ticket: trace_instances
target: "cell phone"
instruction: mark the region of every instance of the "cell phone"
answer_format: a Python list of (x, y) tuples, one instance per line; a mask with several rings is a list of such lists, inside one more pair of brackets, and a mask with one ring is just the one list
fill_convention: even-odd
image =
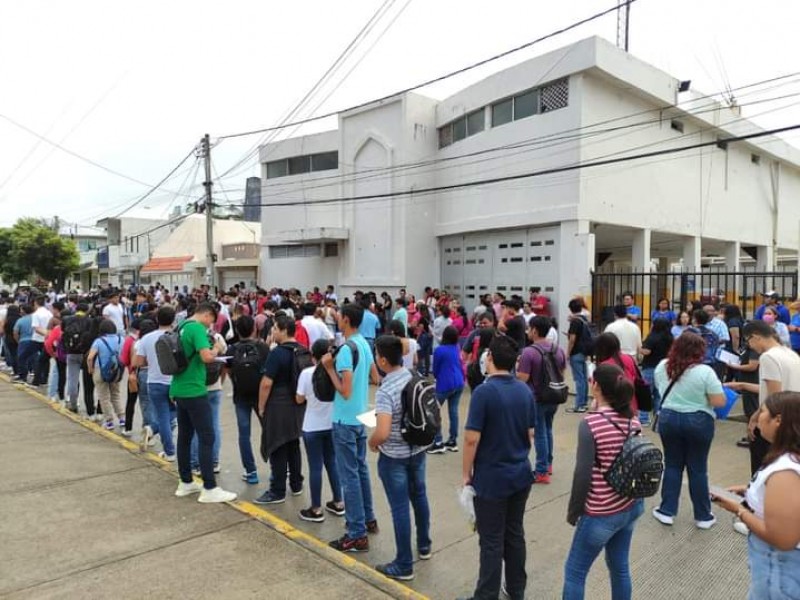
[(711, 485), (709, 488), (709, 493), (712, 499), (717, 498), (725, 498), (732, 501), (737, 503), (741, 503), (744, 501), (744, 497), (734, 493), (724, 488), (719, 486)]

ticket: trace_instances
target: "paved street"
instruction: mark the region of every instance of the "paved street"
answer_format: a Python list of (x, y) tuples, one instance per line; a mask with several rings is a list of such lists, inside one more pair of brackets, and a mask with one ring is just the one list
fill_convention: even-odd
[[(268, 511), (296, 528), (284, 536), (244, 513), (255, 507), (202, 506), (190, 500), (173, 498), (175, 471), (120, 448), (119, 442), (81, 427), (26, 393), (0, 381), (0, 445), (4, 459), (0, 465), (0, 493), (4, 509), (0, 515), (0, 596), (17, 598), (84, 597), (181, 596), (266, 597), (375, 598), (407, 595), (401, 586), (393, 586), (362, 567), (353, 569), (351, 557), (338, 558), (302, 536), (297, 529), (326, 541), (341, 534), (343, 522), (330, 516), (322, 525), (301, 522), (296, 512), (307, 505), (307, 497), (292, 498)], [(674, 528), (665, 528), (648, 515), (656, 500), (651, 498), (635, 533), (631, 555), (635, 596), (658, 599), (745, 598), (747, 588), (746, 539), (732, 531), (729, 518), (718, 511), (719, 525), (707, 533), (694, 529), (686, 495)], [(416, 565), (416, 578), (409, 586), (430, 598), (452, 598), (472, 592), (478, 561), (477, 537), (470, 532), (457, 504), (461, 454), (428, 457), (428, 486), (432, 509), (434, 559)], [(564, 522), (572, 469), (577, 415), (557, 415), (555, 474), (552, 485), (534, 487), (525, 519), (528, 547), (529, 598), (559, 598), (563, 568), (573, 529)], [(733, 445), (744, 429), (740, 422), (719, 422), (711, 458), (712, 483), (724, 485), (748, 480), (747, 453)], [(241, 482), (234, 413), (228, 395), (223, 407), (222, 486), (240, 493), (241, 500), (252, 500), (264, 489)], [(355, 557), (371, 565), (392, 559), (394, 544), (388, 505), (376, 476), (373, 485), (381, 533), (371, 538), (371, 552)], [(610, 597), (605, 566), (600, 558), (590, 576), (586, 598), (602, 600)], [(267, 467), (260, 466), (261, 481), (267, 480)]]

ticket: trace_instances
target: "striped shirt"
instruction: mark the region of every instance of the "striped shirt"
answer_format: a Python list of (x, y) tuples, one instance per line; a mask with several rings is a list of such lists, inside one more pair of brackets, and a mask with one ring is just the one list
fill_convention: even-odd
[(392, 418), (391, 431), (389, 437), (379, 448), (381, 453), (391, 458), (400, 459), (406, 459), (426, 450), (427, 447), (411, 446), (404, 440), (400, 431), (403, 408), (402, 407), (402, 394), (406, 385), (411, 379), (412, 375), (407, 369), (402, 368), (386, 375), (376, 393), (376, 414), (389, 414)]
[[(615, 422), (624, 432), (628, 432), (629, 420), (609, 408), (604, 410), (587, 414), (584, 419), (594, 440), (595, 452), (595, 463), (592, 469), (591, 487), (586, 498), (585, 509), (585, 514), (592, 516), (606, 516), (618, 513), (628, 509), (636, 500), (624, 497), (616, 493), (605, 480), (603, 475), (609, 468), (621, 450), (626, 436), (608, 420)], [(631, 423), (632, 429), (642, 429), (638, 419), (634, 418)]]

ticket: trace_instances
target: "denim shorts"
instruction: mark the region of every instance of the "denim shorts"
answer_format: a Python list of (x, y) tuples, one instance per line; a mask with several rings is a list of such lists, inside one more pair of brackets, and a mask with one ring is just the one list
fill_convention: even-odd
[(748, 558), (751, 576), (751, 586), (747, 600), (782, 600), (800, 598), (800, 548), (782, 552), (751, 533), (748, 540)]

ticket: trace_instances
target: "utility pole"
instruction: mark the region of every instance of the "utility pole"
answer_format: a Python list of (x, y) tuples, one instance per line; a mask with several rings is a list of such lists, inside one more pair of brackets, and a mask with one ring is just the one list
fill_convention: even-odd
[(215, 269), (215, 260), (213, 238), (213, 210), (211, 169), (210, 142), (209, 134), (205, 134), (201, 141), (201, 150), (205, 163), (205, 180), (203, 184), (205, 188), (206, 241), (206, 270), (210, 294), (214, 292), (214, 288), (216, 284)]
[(629, 50), (629, 35), (630, 13), (630, 4), (631, 0), (618, 0), (618, 11), (617, 34), (617, 47), (624, 49), (627, 53)]

